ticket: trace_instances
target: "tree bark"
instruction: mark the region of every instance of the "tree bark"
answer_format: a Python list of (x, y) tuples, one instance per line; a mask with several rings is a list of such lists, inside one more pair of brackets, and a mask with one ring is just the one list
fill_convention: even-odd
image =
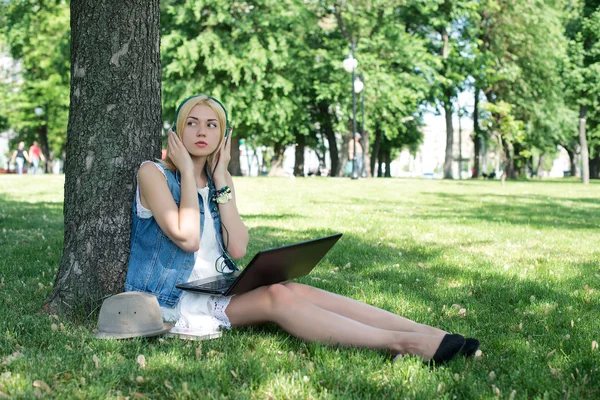
[(324, 103), (319, 103), (318, 107), (320, 115), (321, 128), (327, 139), (328, 143), (331, 165), (331, 169), (330, 176), (337, 176), (340, 169), (338, 148), (336, 139), (335, 134), (330, 116), (328, 110), (328, 105)]
[[(46, 124), (38, 126), (38, 136), (40, 143), (41, 150), (46, 160), (44, 169), (47, 174), (49, 171), (49, 165), (51, 160), (50, 158), (50, 154), (47, 134), (48, 130), (47, 121)], [(45, 111), (47, 113), (47, 107)]]
[[(453, 146), (454, 134), (452, 116), (452, 94), (451, 89), (445, 87), (443, 91), (444, 95), (444, 106), (446, 125), (446, 146), (444, 166), (444, 179), (452, 179), (453, 177), (452, 169), (454, 160), (453, 155)], [(445, 65), (444, 68), (443, 76), (448, 76), (450, 72), (448, 62), (450, 48), (449, 47), (449, 35), (445, 25), (441, 29), (440, 33), (442, 37), (443, 44), (442, 51), (442, 58)]]
[(283, 167), (283, 163), (285, 148), (281, 143), (275, 143), (274, 148), (274, 154), (269, 171), (268, 176), (280, 176), (284, 174)]
[(390, 150), (386, 150), (384, 154), (384, 160), (386, 168), (385, 173), (385, 177), (391, 177), (391, 152)]
[(579, 123), (579, 134), (581, 151), (582, 165), (582, 184), (589, 184), (590, 173), (589, 172), (589, 154), (587, 141), (586, 130), (587, 106), (581, 104), (580, 108)]
[[(364, 162), (363, 163), (363, 169), (366, 177), (372, 177), (371, 159), (370, 145), (369, 134), (365, 131), (363, 136), (361, 139), (361, 145), (363, 149)], [(360, 175), (362, 178), (362, 171), (360, 171)]]
[(72, 317), (87, 315), (98, 307), (104, 297), (122, 292), (128, 263), (131, 222), (131, 207), (136, 181), (136, 171), (142, 161), (161, 156), (161, 119), (160, 11), (158, 0), (136, 0), (125, 2), (114, 0), (71, 0), (71, 85), (70, 108), (67, 134), (64, 215), (64, 250), (53, 291), (43, 307), (49, 311), (66, 313)]
[(304, 175), (304, 157), (306, 137), (301, 134), (297, 134), (296, 136), (295, 159), (294, 176), (303, 177)]
[(232, 138), (231, 149), (231, 159), (228, 168), (228, 170), (232, 176), (242, 176), (241, 168), (240, 155), (240, 138)]
[(599, 179), (600, 177), (600, 155), (597, 154), (594, 158), (590, 160), (589, 164), (590, 176), (591, 179)]
[[(372, 156), (370, 160), (370, 165), (372, 176), (376, 175), (375, 171), (376, 165), (379, 172), (380, 170), (379, 165), (376, 161), (377, 160), (381, 161), (380, 157), (381, 139), (381, 132), (377, 126), (375, 133), (375, 140), (373, 145), (373, 149)], [(382, 176), (378, 172), (377, 176)]]
[(577, 153), (573, 150), (572, 150), (567, 147), (563, 146), (563, 147), (567, 152), (569, 157), (570, 175), (573, 177), (577, 176)]
[(452, 169), (454, 160), (453, 155), (453, 150), (454, 136), (452, 116), (452, 109), (451, 98), (448, 93), (444, 103), (445, 116), (446, 128), (446, 145), (444, 167), (444, 179), (453, 179), (453, 173)]
[(349, 135), (344, 135), (342, 138), (342, 143), (341, 156), (339, 161), (340, 163), (340, 168), (337, 176), (341, 176), (340, 177), (345, 175), (345, 167), (350, 158), (349, 155), (350, 143), (353, 139), (352, 135), (348, 134)]
[(481, 131), (479, 127), (479, 112), (478, 107), (479, 101), (480, 89), (476, 86), (474, 97), (473, 124), (474, 159), (473, 172), (472, 178), (479, 178), (481, 175), (481, 160), (483, 159), (482, 154), (483, 150), (481, 144)]

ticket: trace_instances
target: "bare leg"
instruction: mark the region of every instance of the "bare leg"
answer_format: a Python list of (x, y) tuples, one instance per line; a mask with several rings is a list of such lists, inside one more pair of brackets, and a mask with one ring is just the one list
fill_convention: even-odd
[(448, 332), (424, 324), (420, 324), (408, 319), (362, 302), (316, 288), (306, 285), (294, 283), (286, 283), (285, 285), (301, 298), (319, 307), (370, 326), (382, 329), (406, 332), (414, 332), (438, 336), (441, 338)]
[(275, 322), (293, 336), (309, 341), (317, 341), (326, 343), (377, 349), (386, 349), (396, 354), (409, 354), (422, 356), (425, 361), (431, 359), (441, 343), (441, 336), (412, 332), (403, 332), (376, 328), (316, 306), (298, 296), (290, 289), (284, 285), (278, 284), (259, 288), (247, 293), (233, 297), (225, 312), (233, 326), (243, 326), (259, 324), (265, 322)]

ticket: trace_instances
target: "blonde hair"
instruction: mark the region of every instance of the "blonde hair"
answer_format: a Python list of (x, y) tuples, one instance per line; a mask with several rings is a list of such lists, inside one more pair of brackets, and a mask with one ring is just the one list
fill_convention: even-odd
[[(207, 161), (207, 166), (209, 166), (213, 163), (215, 155), (218, 150), (219, 149), (224, 137), (226, 128), (227, 120), (223, 106), (209, 96), (203, 94), (186, 99), (179, 107), (174, 125), (175, 125), (175, 131), (179, 139), (183, 141), (183, 134), (186, 121), (193, 108), (197, 105), (205, 105), (211, 108), (217, 116), (220, 128), (220, 136), (217, 150), (208, 156)], [(168, 155), (162, 162), (163, 165), (172, 172), (175, 172), (177, 169), (175, 165)]]

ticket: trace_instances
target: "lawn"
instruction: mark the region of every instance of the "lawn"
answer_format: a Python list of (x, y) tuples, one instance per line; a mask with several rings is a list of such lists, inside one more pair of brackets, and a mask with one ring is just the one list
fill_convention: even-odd
[[(51, 290), (62, 250), (63, 221), (62, 216), (63, 178), (54, 176), (0, 176), (0, 397), (119, 398), (344, 398), (512, 398), (600, 398), (600, 389), (600, 211), (600, 185), (597, 181), (586, 187), (573, 180), (498, 183), (485, 181), (359, 180), (316, 178), (243, 178), (236, 180), (240, 210), (252, 236), (245, 264), (257, 250), (343, 231), (344, 236), (309, 277), (302, 278), (303, 282), (372, 304), (421, 322), (480, 339), (482, 355), (476, 359), (457, 359), (446, 366), (430, 369), (414, 356), (393, 364), (385, 352), (329, 347), (297, 341), (273, 325), (227, 331), (220, 339), (200, 342), (169, 339), (93, 340), (89, 334), (95, 326), (95, 315), (81, 325), (41, 312), (42, 303)], [(137, 362), (139, 354), (145, 357), (144, 367)]]

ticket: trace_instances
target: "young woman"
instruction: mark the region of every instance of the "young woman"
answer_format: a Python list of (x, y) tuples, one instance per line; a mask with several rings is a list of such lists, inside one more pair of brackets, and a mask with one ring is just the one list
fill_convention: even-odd
[(125, 290), (150, 292), (157, 297), (165, 320), (176, 322), (176, 326), (203, 329), (215, 329), (219, 327), (244, 326), (273, 322), (294, 336), (309, 341), (318, 341), (335, 345), (383, 349), (399, 355), (420, 355), (425, 361), (446, 362), (458, 354), (470, 356), (478, 349), (478, 341), (415, 322), (367, 304), (306, 285), (287, 282), (258, 288), (248, 293), (231, 297), (182, 292), (175, 287), (176, 283), (205, 278), (227, 272), (234, 267), (228, 256), (239, 258), (245, 256), (249, 235), (236, 206), (236, 194), (232, 179), (227, 170), (230, 159), (231, 141), (226, 111), (220, 102), (206, 95), (199, 95), (184, 100), (178, 108), (173, 132), (169, 132), (167, 156), (163, 163), (144, 162), (139, 169), (137, 190), (133, 210), (131, 252)]

